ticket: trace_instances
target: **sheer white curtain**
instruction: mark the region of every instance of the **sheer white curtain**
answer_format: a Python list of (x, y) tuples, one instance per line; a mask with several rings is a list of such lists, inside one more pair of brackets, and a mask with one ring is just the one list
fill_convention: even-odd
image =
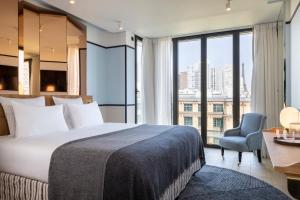
[(141, 88), (142, 102), (142, 121), (145, 123), (154, 124), (156, 123), (155, 114), (156, 110), (155, 109), (155, 93), (154, 86), (155, 88), (154, 79), (154, 53), (153, 40), (145, 38), (143, 40), (143, 44), (142, 65), (142, 76), (141, 80), (142, 84)]
[[(254, 26), (254, 64), (252, 81), (251, 104), (252, 111), (267, 115), (266, 126), (267, 128), (280, 126), (279, 117), (280, 112), (283, 107), (284, 103), (284, 60), (283, 23), (270, 23), (268, 24), (262, 24)], [(263, 154), (266, 155), (265, 147), (263, 149)]]
[(165, 124), (167, 125), (172, 123), (172, 73), (173, 65), (172, 40), (171, 38), (153, 39), (149, 39), (143, 38), (143, 57), (142, 68), (143, 72), (142, 89), (142, 104), (143, 122), (151, 124)]
[(69, 46), (68, 49), (68, 94), (71, 95), (79, 95), (80, 80), (79, 73), (79, 64), (79, 48), (75, 46)]
[(172, 94), (173, 84), (172, 80), (173, 58), (173, 44), (171, 38), (163, 38), (154, 40), (154, 47), (155, 69), (155, 89), (156, 121), (157, 124), (162, 124), (171, 125), (172, 121)]

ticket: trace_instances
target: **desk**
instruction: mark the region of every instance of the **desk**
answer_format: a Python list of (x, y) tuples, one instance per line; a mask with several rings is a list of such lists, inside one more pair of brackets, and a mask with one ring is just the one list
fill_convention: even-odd
[(268, 151), (271, 161), (273, 168), (277, 171), (283, 173), (287, 175), (288, 183), (288, 189), (290, 194), (297, 199), (300, 199), (300, 147), (288, 146), (274, 143), (273, 138), (277, 135), (273, 132), (267, 131), (264, 131), (263, 134), (264, 138)]

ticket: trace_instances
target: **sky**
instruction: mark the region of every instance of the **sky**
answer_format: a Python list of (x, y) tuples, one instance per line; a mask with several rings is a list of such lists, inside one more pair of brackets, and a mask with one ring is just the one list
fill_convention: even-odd
[[(224, 37), (212, 38), (208, 38), (207, 43), (207, 61), (210, 67), (223, 67), (226, 65), (232, 65), (232, 57), (233, 50), (232, 43), (232, 36), (222, 36)], [(201, 39), (194, 39), (196, 40), (183, 41), (179, 42), (178, 51), (179, 72), (186, 71), (187, 67), (192, 64), (198, 63), (200, 62), (201, 48)], [(240, 39), (240, 63), (245, 63), (245, 69), (246, 83), (250, 91), (251, 89), (251, 83), (253, 63), (252, 60), (252, 34), (241, 34)]]

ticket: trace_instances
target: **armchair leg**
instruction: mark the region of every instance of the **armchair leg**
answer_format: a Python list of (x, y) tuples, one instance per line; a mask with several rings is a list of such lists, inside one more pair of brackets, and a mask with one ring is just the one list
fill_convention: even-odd
[(221, 147), (221, 154), (224, 161), (224, 149), (225, 148)]
[(261, 150), (259, 149), (258, 148), (257, 153), (259, 163), (261, 163)]
[(238, 155), (239, 163), (238, 161), (238, 166), (240, 166), (242, 159), (242, 152), (239, 152)]

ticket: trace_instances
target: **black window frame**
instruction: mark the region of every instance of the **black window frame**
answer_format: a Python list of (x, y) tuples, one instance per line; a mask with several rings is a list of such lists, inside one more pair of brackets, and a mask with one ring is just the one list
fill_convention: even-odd
[(173, 116), (172, 121), (174, 125), (178, 124), (178, 75), (178, 42), (195, 39), (201, 39), (201, 54), (199, 55), (201, 60), (201, 96), (200, 100), (201, 106), (201, 135), (205, 146), (208, 147), (221, 148), (217, 145), (207, 144), (207, 81), (207, 39), (211, 37), (216, 37), (230, 35), (233, 37), (233, 104), (232, 108), (233, 120), (233, 127), (238, 127), (240, 120), (240, 58), (240, 34), (248, 32), (253, 32), (253, 28), (248, 28), (244, 29), (239, 29), (227, 31), (218, 32), (203, 34), (188, 36), (173, 38)]

